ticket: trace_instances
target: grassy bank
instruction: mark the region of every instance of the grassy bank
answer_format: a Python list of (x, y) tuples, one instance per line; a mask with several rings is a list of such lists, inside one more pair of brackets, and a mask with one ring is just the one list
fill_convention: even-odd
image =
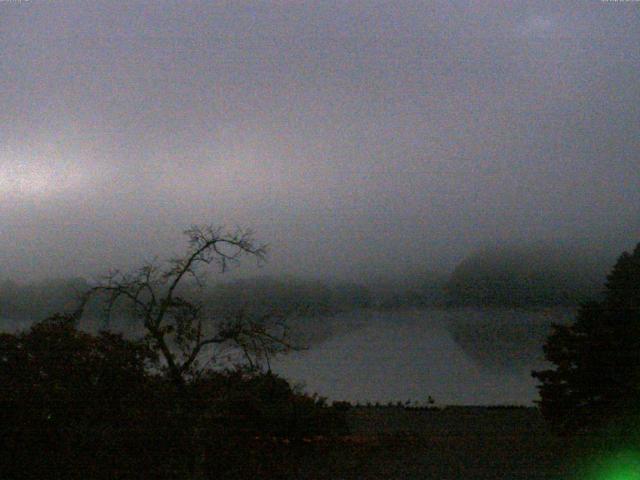
[(538, 411), (534, 408), (508, 407), (450, 407), (442, 409), (407, 409), (395, 407), (354, 407), (347, 414), (352, 433), (333, 444), (316, 442), (297, 478), (320, 479), (436, 479), (440, 480), (485, 479), (535, 479), (564, 478), (563, 465), (564, 449), (560, 441), (549, 433)]

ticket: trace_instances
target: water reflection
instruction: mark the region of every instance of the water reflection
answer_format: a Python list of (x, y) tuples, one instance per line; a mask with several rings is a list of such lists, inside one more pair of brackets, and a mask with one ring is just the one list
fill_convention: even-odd
[[(439, 404), (461, 404), (476, 405), (499, 404), (531, 404), (537, 394), (535, 383), (528, 372), (538, 364), (531, 356), (513, 359), (515, 368), (484, 365), (473, 355), (469, 355), (453, 337), (452, 331), (475, 331), (459, 327), (475, 322), (481, 326), (493, 321), (495, 326), (504, 321), (505, 311), (476, 311), (472, 316), (468, 310), (421, 310), (390, 312), (363, 312), (342, 316), (336, 319), (336, 324), (344, 323), (339, 333), (307, 351), (294, 353), (276, 360), (274, 370), (292, 380), (304, 383), (306, 390), (333, 399), (363, 402), (414, 401), (425, 404), (430, 394)], [(555, 314), (555, 319), (549, 319), (549, 312), (512, 312), (507, 312), (507, 321), (518, 324), (527, 331), (531, 325), (548, 325), (551, 320), (557, 321), (563, 314)], [(541, 354), (541, 336), (538, 331), (534, 349)], [(487, 348), (486, 337), (478, 348)], [(531, 345), (522, 345), (523, 349), (531, 349)], [(503, 347), (495, 344), (496, 350)]]
[[(426, 309), (382, 312), (361, 311), (342, 314), (332, 318), (305, 319), (293, 327), (302, 342), (310, 345), (310, 349), (274, 359), (272, 363), (274, 371), (297, 383), (303, 384), (306, 391), (336, 400), (346, 400), (363, 403), (409, 401), (425, 405), (430, 395), (439, 404), (489, 405), (494, 404), (531, 404), (538, 395), (529, 371), (540, 367), (541, 347), (551, 322), (564, 322), (571, 318), (572, 312), (566, 309), (535, 311), (504, 309)], [(25, 322), (0, 319), (0, 330), (13, 331), (29, 327)], [(98, 324), (83, 326), (96, 332), (99, 328)]]

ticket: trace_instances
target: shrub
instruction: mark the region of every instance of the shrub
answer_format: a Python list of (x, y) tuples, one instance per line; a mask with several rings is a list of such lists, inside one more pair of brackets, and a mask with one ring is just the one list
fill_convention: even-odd
[(246, 371), (208, 372), (180, 387), (168, 378), (157, 373), (157, 357), (143, 342), (131, 341), (112, 333), (102, 332), (96, 336), (75, 329), (73, 317), (57, 316), (34, 325), (29, 332), (0, 335), (0, 478), (9, 480), (63, 478), (67, 479), (148, 478), (152, 479), (191, 478), (198, 475), (210, 478), (272, 478), (295, 474), (297, 453), (309, 438), (347, 433), (343, 411), (325, 405), (324, 399), (296, 392), (284, 379), (272, 374)]

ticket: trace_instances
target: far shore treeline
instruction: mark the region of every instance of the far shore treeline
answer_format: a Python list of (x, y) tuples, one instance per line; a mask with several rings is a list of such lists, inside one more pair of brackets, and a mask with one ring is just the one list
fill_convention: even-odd
[[(605, 276), (613, 257), (575, 249), (536, 245), (481, 248), (464, 258), (450, 273), (434, 273), (425, 268), (401, 278), (364, 276), (362, 281), (317, 280), (291, 277), (259, 277), (213, 281), (202, 291), (194, 285), (185, 287), (184, 295), (197, 295), (215, 314), (242, 308), (268, 309), (287, 314), (293, 312), (311, 315), (328, 315), (356, 309), (387, 309), (411, 307), (519, 307), (574, 306), (598, 296)], [(28, 283), (0, 276), (0, 318), (18, 321), (40, 319), (57, 312), (71, 311), (74, 307), (77, 296), (90, 286), (90, 282), (84, 278), (54, 279)], [(87, 307), (89, 316), (99, 318), (102, 313), (99, 301)]]

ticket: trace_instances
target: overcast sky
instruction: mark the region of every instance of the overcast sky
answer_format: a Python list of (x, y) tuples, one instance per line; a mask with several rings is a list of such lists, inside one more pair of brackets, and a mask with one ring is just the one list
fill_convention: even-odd
[(148, 1), (114, 2), (0, 1), (0, 278), (24, 279), (62, 275), (89, 275), (137, 264), (143, 257), (181, 251), (181, 230), (196, 222), (253, 227), (258, 238), (271, 244), (271, 259), (265, 272), (286, 272), (310, 276), (358, 276), (358, 272), (398, 272), (411, 267), (448, 268), (478, 245), (506, 240), (545, 239), (631, 247), (640, 237), (640, 3), (588, 1), (528, 2), (327, 1), (227, 2)]

